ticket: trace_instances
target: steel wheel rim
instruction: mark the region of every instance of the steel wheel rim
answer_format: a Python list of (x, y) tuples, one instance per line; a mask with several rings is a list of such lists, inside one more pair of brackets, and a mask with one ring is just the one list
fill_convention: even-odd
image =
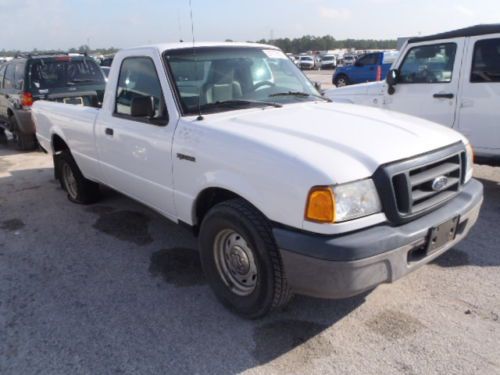
[(337, 82), (337, 87), (341, 87), (346, 86), (346, 82), (344, 78), (339, 78)]
[(62, 167), (62, 175), (64, 182), (64, 184), (68, 193), (72, 198), (76, 198), (77, 194), (77, 183), (73, 173), (70, 167), (67, 163), (64, 163)]
[(237, 232), (231, 229), (226, 229), (219, 232), (216, 237), (214, 243), (214, 257), (218, 272), (221, 278), (228, 288), (234, 293), (240, 296), (249, 296), (255, 289), (257, 284), (258, 274), (254, 254), (244, 237)]

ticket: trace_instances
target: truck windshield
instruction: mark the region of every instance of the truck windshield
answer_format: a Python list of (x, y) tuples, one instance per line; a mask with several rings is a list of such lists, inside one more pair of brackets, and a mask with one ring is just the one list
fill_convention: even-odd
[(72, 59), (69, 57), (63, 57), (61, 58), (56, 58), (35, 60), (31, 62), (29, 70), (29, 84), (30, 90), (35, 92), (53, 89), (69, 88), (78, 85), (84, 85), (105, 84), (104, 76), (99, 67), (92, 59)]
[[(185, 114), (196, 114), (200, 109), (204, 112), (218, 112), (239, 109), (238, 102), (244, 109), (250, 105), (261, 106), (265, 104), (285, 104), (303, 101), (323, 100), (312, 84), (286, 55), (279, 50), (250, 47), (198, 47), (167, 51), (164, 57), (170, 69)], [(229, 101), (232, 105), (222, 105)]]

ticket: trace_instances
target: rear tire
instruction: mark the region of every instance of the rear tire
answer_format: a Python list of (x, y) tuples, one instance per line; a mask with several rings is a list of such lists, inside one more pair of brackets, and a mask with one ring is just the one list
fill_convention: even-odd
[(21, 151), (31, 151), (36, 149), (36, 140), (34, 135), (26, 134), (19, 132), (15, 132), (14, 137), (16, 144), (17, 149)]
[(34, 134), (26, 134), (20, 131), (16, 120), (14, 116), (12, 116), (9, 121), (10, 121), (10, 128), (12, 131), (17, 149), (21, 151), (30, 151), (36, 149), (37, 142)]
[(263, 316), (273, 310), (285, 305), (291, 299), (292, 294), (287, 282), (280, 255), (274, 240), (269, 222), (258, 210), (242, 199), (235, 199), (218, 204), (211, 209), (202, 222), (199, 238), (200, 255), (203, 268), (209, 283), (218, 299), (229, 309), (246, 318), (255, 319)]
[(99, 200), (100, 194), (100, 189), (98, 184), (89, 180), (84, 177), (71, 154), (67, 149), (54, 157), (54, 167), (56, 171), (55, 175), (58, 176), (62, 187), (67, 193), (69, 200), (75, 203), (84, 204), (89, 204), (94, 203)]

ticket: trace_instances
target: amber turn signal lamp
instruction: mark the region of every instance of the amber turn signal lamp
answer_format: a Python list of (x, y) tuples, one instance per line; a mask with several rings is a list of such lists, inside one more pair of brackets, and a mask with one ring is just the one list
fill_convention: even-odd
[(333, 191), (331, 187), (320, 186), (311, 188), (308, 196), (305, 217), (306, 220), (322, 223), (333, 223), (335, 220), (335, 200)]

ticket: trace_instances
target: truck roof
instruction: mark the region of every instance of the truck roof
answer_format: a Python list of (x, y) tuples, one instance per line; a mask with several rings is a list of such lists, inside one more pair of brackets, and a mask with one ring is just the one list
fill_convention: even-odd
[[(275, 46), (269, 45), (256, 43), (240, 42), (195, 42), (194, 45), (195, 48), (211, 47), (251, 47), (271, 49), (279, 49)], [(130, 50), (146, 48), (153, 48), (158, 50), (161, 52), (169, 50), (182, 49), (193, 48), (193, 42), (180, 42), (176, 43), (164, 43), (148, 45), (129, 48), (123, 50)]]
[(411, 38), (408, 40), (408, 44), (420, 42), (436, 40), (463, 37), (468, 37), (489, 34), (500, 33), (500, 24), (481, 24), (478, 25), (437, 34), (427, 36)]

